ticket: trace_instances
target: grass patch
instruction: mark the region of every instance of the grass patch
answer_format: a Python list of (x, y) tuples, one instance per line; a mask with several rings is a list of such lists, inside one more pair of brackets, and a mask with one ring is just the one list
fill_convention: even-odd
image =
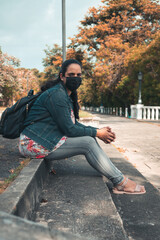
[(87, 112), (87, 111), (80, 110), (79, 113), (80, 118), (86, 118), (94, 116), (92, 114)]
[(0, 194), (4, 192), (7, 187), (14, 181), (24, 167), (27, 166), (31, 159), (29, 158), (28, 158), (24, 159), (24, 160), (20, 162), (20, 164), (17, 168), (13, 169), (10, 170), (11, 174), (10, 176), (3, 181), (0, 181)]

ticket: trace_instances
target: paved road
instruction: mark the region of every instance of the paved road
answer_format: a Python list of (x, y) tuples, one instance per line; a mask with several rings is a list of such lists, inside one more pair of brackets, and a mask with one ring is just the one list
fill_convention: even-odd
[(160, 122), (144, 122), (133, 119), (129, 119), (115, 116), (104, 115), (98, 114), (94, 114), (95, 117), (99, 118), (99, 127), (110, 126), (116, 134), (116, 140), (113, 144), (123, 155), (126, 159), (134, 165), (142, 174), (144, 176), (156, 187), (160, 189)]

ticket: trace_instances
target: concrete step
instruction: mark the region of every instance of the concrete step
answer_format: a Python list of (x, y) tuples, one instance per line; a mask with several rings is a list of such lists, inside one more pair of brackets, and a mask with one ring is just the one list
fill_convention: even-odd
[(85, 237), (85, 239), (78, 236), (72, 235), (74, 234), (66, 233), (62, 232), (55, 229), (48, 229), (50, 228), (44, 226), (13, 215), (12, 214), (8, 214), (0, 211), (0, 240), (50, 240), (87, 240)]
[(52, 229), (53, 228), (63, 231), (68, 232), (91, 239), (104, 239), (117, 240), (128, 239), (128, 238), (124, 230), (122, 222), (113, 202), (109, 191), (101, 176), (89, 165), (84, 156), (77, 156), (65, 160), (53, 161), (53, 167), (56, 172), (56, 175), (50, 175), (47, 182), (44, 187), (42, 195), (42, 201), (36, 215), (35, 221), (48, 226)]

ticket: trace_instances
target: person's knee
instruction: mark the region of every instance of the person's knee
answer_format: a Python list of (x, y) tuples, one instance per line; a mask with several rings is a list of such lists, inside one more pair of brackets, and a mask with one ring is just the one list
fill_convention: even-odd
[(96, 143), (95, 139), (93, 137), (87, 136), (86, 135), (85, 142), (84, 143), (87, 148), (90, 149), (88, 148), (93, 148), (93, 147)]

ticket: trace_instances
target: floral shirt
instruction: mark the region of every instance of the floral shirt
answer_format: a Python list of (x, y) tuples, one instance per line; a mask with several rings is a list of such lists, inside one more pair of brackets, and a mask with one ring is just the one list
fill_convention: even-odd
[[(20, 137), (19, 146), (19, 150), (22, 155), (26, 157), (37, 158), (43, 158), (48, 155), (51, 151), (48, 150), (44, 147), (37, 143), (33, 140), (29, 138), (23, 134), (21, 134)], [(67, 137), (63, 136), (60, 140), (56, 145), (52, 151), (54, 151), (58, 148), (66, 141)]]
[[(26, 157), (37, 158), (43, 158), (49, 154), (50, 152), (54, 151), (62, 145), (67, 139), (66, 135), (65, 137), (64, 135), (56, 145), (52, 151), (50, 151), (33, 140), (23, 134), (20, 135), (19, 146), (19, 150), (22, 155)], [(71, 118), (74, 124), (75, 124), (75, 119), (73, 110), (71, 110)]]

